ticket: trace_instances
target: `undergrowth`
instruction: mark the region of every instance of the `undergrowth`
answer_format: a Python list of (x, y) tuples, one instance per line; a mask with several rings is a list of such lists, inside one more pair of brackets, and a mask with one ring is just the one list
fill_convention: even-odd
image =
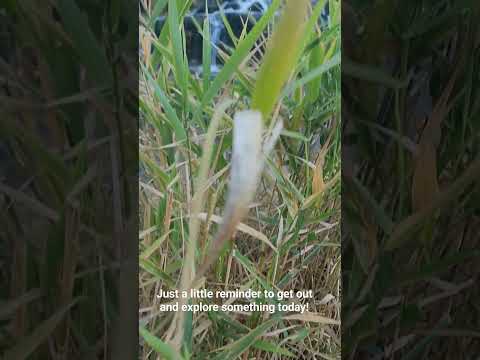
[[(275, 359), (340, 358), (340, 332), (340, 151), (340, 1), (330, 1), (330, 22), (326, 28), (320, 28), (318, 18), (326, 1), (320, 1), (313, 8), (307, 0), (308, 15), (304, 21), (292, 21), (295, 12), (287, 12), (282, 21), (277, 19), (283, 7), (282, 1), (274, 0), (267, 11), (251, 30), (233, 38), (234, 49), (220, 52), (225, 64), (216, 76), (199, 76), (189, 71), (182, 20), (191, 5), (191, 1), (144, 1), (146, 12), (141, 15), (140, 44), (140, 224), (140, 332), (142, 336), (142, 359), (164, 358), (227, 359)], [(237, 232), (202, 280), (200, 287), (211, 289), (297, 290), (312, 289), (315, 297), (309, 300), (309, 312), (304, 314), (232, 313), (186, 313), (180, 324), (175, 325), (176, 314), (159, 310), (158, 290), (174, 290), (180, 288), (182, 273), (194, 273), (208, 255), (209, 246), (221, 221), (229, 182), (233, 119), (235, 113), (253, 108), (261, 110), (267, 130), (282, 121), (284, 125), (279, 140), (267, 159), (260, 184), (248, 215), (237, 228)], [(203, 36), (204, 64), (208, 64), (212, 46), (209, 40), (208, 22), (198, 24)], [(158, 37), (153, 32), (154, 16), (166, 14), (166, 25)], [(196, 242), (191, 242), (192, 213), (201, 221)], [(271, 37), (283, 27), (299, 33), (289, 39)], [(219, 117), (219, 126), (211, 139), (206, 134), (214, 117)], [(195, 213), (191, 207), (199, 193), (203, 194), (200, 213)], [(259, 58), (254, 48), (266, 45), (268, 54)], [(206, 169), (207, 176), (203, 188), (198, 185), (199, 174)], [(212, 153), (202, 168), (203, 148)], [(193, 259), (188, 258), (188, 245), (193, 245)], [(174, 335), (181, 333), (180, 342)]]

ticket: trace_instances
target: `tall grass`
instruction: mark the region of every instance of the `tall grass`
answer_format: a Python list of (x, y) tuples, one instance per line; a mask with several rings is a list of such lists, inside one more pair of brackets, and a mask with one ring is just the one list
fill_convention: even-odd
[(345, 129), (343, 167), (344, 171), (343, 208), (344, 229), (342, 243), (344, 271), (344, 296), (342, 301), (344, 341), (342, 351), (346, 358), (371, 358), (434, 359), (466, 358), (479, 352), (479, 295), (477, 286), (479, 253), (478, 180), (480, 173), (479, 148), (479, 31), (478, 19), (480, 4), (474, 1), (451, 2), (403, 1), (368, 2), (352, 0), (344, 2), (344, 54), (349, 58), (341, 64), (345, 73), (342, 91)]
[[(197, 77), (188, 70), (182, 20), (191, 3), (171, 0), (144, 4), (148, 10), (140, 31), (144, 51), (140, 55), (140, 112), (141, 116), (140, 151), (142, 171), (140, 185), (140, 309), (143, 359), (160, 357), (168, 359), (203, 358), (227, 359), (256, 357), (261, 359), (306, 358), (311, 354), (338, 359), (340, 352), (340, 253), (339, 249), (340, 193), (339, 175), (340, 167), (340, 21), (338, 1), (329, 1), (333, 16), (328, 29), (320, 30), (317, 21), (324, 1), (312, 8), (304, 1), (308, 15), (285, 13), (278, 23), (275, 13), (284, 9), (282, 1), (274, 0), (269, 9), (249, 33), (243, 32), (231, 53), (226, 53), (223, 67), (215, 77)], [(228, 313), (176, 314), (158, 311), (159, 299), (155, 296), (160, 289), (169, 290), (190, 286), (197, 269), (209, 258), (212, 242), (221, 222), (229, 185), (233, 119), (235, 114), (248, 109), (261, 110), (267, 137), (280, 121), (284, 124), (279, 141), (266, 160), (263, 175), (254, 201), (231, 241), (227, 242), (213, 259), (213, 265), (195, 285), (212, 289), (313, 289), (316, 297), (310, 301), (310, 313), (303, 316)], [(293, 28), (297, 31), (289, 45), (291, 59), (277, 58), (279, 46), (285, 45), (271, 35)], [(152, 17), (159, 5), (165, 5), (167, 23), (158, 39), (152, 32)], [(203, 26), (204, 63), (211, 52), (206, 22)], [(260, 43), (267, 44), (267, 53), (263, 60), (257, 60), (252, 49)]]
[(132, 4), (126, 1), (110, 2), (52, 1), (41, 4), (35, 1), (8, 1), (0, 4), (2, 54), (0, 60), (0, 144), (2, 151), (0, 163), (0, 318), (0, 358), (7, 359), (133, 358), (137, 348), (136, 250), (137, 208), (137, 188), (128, 185), (129, 180), (136, 185), (137, 127), (137, 70), (129, 71), (129, 64), (137, 62), (138, 20), (132, 16)]

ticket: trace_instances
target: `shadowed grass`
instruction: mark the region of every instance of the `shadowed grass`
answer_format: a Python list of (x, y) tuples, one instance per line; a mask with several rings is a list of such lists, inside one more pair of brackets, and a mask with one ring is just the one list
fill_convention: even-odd
[(434, 359), (467, 358), (480, 352), (479, 333), (479, 293), (477, 288), (480, 230), (478, 198), (480, 169), (479, 156), (479, 108), (472, 105), (480, 101), (478, 89), (479, 51), (479, 3), (474, 1), (403, 2), (399, 1), (369, 2), (352, 0), (343, 3), (344, 20), (343, 54), (347, 57), (343, 62), (342, 110), (344, 114), (343, 201), (344, 230), (342, 234), (344, 293), (342, 304), (344, 345), (342, 351), (346, 359), (369, 358)]
[(137, 229), (137, 187), (128, 186), (129, 180), (136, 183), (137, 145), (137, 69), (131, 70), (130, 66), (137, 59), (138, 19), (130, 16), (139, 10), (137, 5), (127, 1), (105, 2), (52, 1), (41, 5), (34, 1), (14, 1), (0, 3), (0, 258), (0, 305), (2, 309), (0, 335), (0, 357), (7, 359), (133, 358), (137, 348), (136, 334), (137, 330), (136, 262), (138, 245), (135, 240)]

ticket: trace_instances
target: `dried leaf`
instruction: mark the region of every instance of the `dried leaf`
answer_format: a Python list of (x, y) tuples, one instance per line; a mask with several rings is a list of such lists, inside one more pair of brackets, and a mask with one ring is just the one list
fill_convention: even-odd
[(313, 176), (312, 185), (312, 192), (315, 194), (322, 193), (325, 189), (326, 186), (324, 181), (323, 174), (323, 168), (325, 160), (325, 153), (322, 151), (319, 155), (315, 163), (315, 168)]
[(413, 177), (412, 186), (412, 205), (415, 212), (425, 209), (438, 196), (439, 190), (437, 168), (437, 147), (440, 142), (441, 136), (441, 126), (442, 122), (449, 110), (449, 100), (458, 72), (458, 67), (456, 68), (442, 94), (436, 104), (420, 139)]
[(413, 173), (412, 196), (412, 203), (414, 211), (418, 211), (422, 210), (436, 198), (439, 191), (439, 187), (437, 177), (437, 163), (436, 148), (432, 142), (429, 141), (419, 145), (419, 154), (415, 164), (414, 175)]
[(297, 320), (305, 322), (312, 322), (322, 324), (337, 325), (341, 325), (340, 321), (328, 318), (320, 315), (321, 314), (314, 313), (308, 312), (310, 313), (300, 314), (295, 314), (286, 316), (282, 319), (287, 320)]

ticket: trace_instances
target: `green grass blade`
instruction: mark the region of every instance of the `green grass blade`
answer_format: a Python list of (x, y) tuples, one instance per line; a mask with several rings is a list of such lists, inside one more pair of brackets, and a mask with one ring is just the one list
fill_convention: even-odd
[(141, 336), (145, 341), (149, 345), (160, 355), (166, 360), (182, 360), (182, 358), (172, 347), (161, 340), (152, 334), (146, 329), (140, 325), (139, 332)]
[(263, 323), (243, 337), (232, 344), (228, 345), (227, 349), (222, 352), (216, 356), (213, 360), (235, 359), (249, 349), (256, 341), (256, 340), (277, 323), (279, 319), (273, 318)]
[(164, 9), (167, 5), (168, 0), (157, 0), (152, 11), (150, 22), (150, 26), (153, 28), (155, 20), (161, 15)]
[(184, 104), (186, 104), (188, 83), (188, 72), (189, 70), (184, 57), (182, 34), (176, 0), (169, 0), (168, 7), (169, 14), (168, 18), (171, 42), (173, 49), (173, 54), (176, 80), (180, 87), (184, 100)]
[(274, 343), (262, 340), (259, 340), (255, 342), (254, 347), (260, 350), (265, 351), (270, 353), (288, 357), (291, 358), (295, 358), (296, 356), (291, 352), (285, 349)]
[(169, 121), (169, 125), (171, 125), (177, 137), (176, 140), (181, 141), (186, 140), (187, 136), (186, 131), (183, 126), (174, 109), (170, 104), (169, 100), (156, 81), (152, 77), (149, 72), (144, 69), (144, 73), (148, 80), (151, 85), (153, 85), (156, 97), (158, 98), (166, 114), (166, 116)]
[(291, 0), (287, 2), (281, 21), (271, 39), (260, 70), (254, 92), (252, 98), (252, 108), (261, 111), (266, 122), (270, 115), (280, 94), (282, 88), (292, 73), (299, 55), (301, 49), (299, 45), (303, 36), (306, 23), (306, 19), (308, 4), (308, 0), (293, 1)]
[(208, 13), (207, 17), (204, 21), (203, 28), (203, 41), (202, 58), (203, 74), (202, 72), (203, 80), (203, 92), (207, 92), (210, 84), (211, 70), (211, 60), (212, 48), (210, 34), (210, 24), (208, 18)]
[(272, 3), (267, 10), (254, 27), (240, 43), (233, 53), (226, 62), (206, 93), (205, 93), (200, 106), (196, 112), (194, 118), (199, 115), (202, 108), (212, 101), (222, 87), (233, 75), (237, 71), (240, 64), (248, 55), (251, 49), (275, 14), (276, 10), (281, 5), (281, 0), (273, 0)]
[(295, 90), (305, 85), (318, 78), (323, 74), (340, 65), (341, 59), (341, 55), (342, 54), (338, 53), (330, 59), (314, 69), (309, 72), (304, 76), (300, 79), (296, 80), (286, 87), (281, 96), (288, 96), (292, 94)]
[(91, 30), (86, 14), (82, 12), (75, 2), (70, 0), (62, 0), (58, 2), (58, 10), (63, 20), (62, 22), (67, 32), (72, 40), (72, 44), (76, 51), (77, 56), (86, 67), (91, 78), (95, 81), (97, 85), (106, 85), (111, 83), (112, 77), (112, 72), (106, 56), (97, 40)]
[(395, 77), (390, 76), (381, 70), (372, 66), (357, 63), (347, 59), (342, 60), (342, 71), (345, 75), (349, 76), (374, 83), (381, 84), (386, 86), (390, 88), (398, 90), (406, 87), (409, 81), (393, 78)]

